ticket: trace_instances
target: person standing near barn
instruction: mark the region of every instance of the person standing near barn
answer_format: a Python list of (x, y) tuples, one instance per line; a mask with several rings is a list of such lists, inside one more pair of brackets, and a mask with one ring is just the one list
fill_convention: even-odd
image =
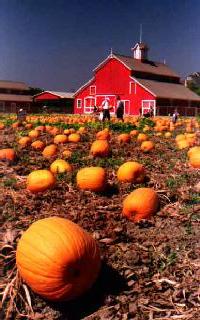
[(117, 96), (117, 100), (116, 113), (117, 119), (122, 121), (123, 123), (124, 121), (123, 117), (124, 115), (124, 103), (125, 102), (121, 101), (120, 96)]
[(109, 108), (110, 110), (109, 100), (110, 100), (107, 96), (102, 103), (103, 117), (102, 121), (105, 121), (107, 118), (110, 122), (110, 113)]

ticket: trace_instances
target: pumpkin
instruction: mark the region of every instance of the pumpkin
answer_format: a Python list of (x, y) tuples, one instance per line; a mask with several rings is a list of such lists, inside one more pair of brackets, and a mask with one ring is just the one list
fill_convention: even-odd
[(40, 140), (35, 140), (37, 141), (32, 142), (31, 147), (37, 150), (43, 150), (45, 146), (45, 143), (44, 142)]
[(108, 128), (105, 128), (105, 129), (98, 132), (97, 131), (96, 138), (98, 140), (109, 140), (110, 138), (110, 134)]
[(46, 146), (43, 151), (42, 153), (45, 158), (51, 157), (55, 155), (56, 155), (57, 149), (56, 145), (55, 144), (51, 144), (51, 145)]
[(140, 142), (142, 142), (148, 140), (148, 136), (147, 135), (143, 133), (139, 133), (137, 137), (137, 141)]
[(170, 138), (172, 134), (170, 133), (172, 132), (167, 132), (164, 134), (165, 138)]
[(38, 130), (32, 130), (28, 133), (29, 137), (33, 138), (37, 138), (40, 134)]
[(15, 122), (12, 124), (12, 128), (14, 128), (14, 129), (19, 127), (20, 125), (20, 123), (19, 122)]
[(192, 154), (189, 159), (189, 162), (192, 167), (200, 169), (200, 152), (196, 152)]
[(16, 262), (19, 273), (26, 283), (31, 287), (33, 291), (37, 293), (46, 299), (53, 301), (61, 301), (70, 300), (80, 296), (92, 287), (99, 273), (101, 264), (99, 248), (95, 240), (89, 234), (76, 224), (69, 220), (58, 217), (49, 217), (35, 222), (24, 232), (18, 243), (16, 253)]
[(200, 146), (197, 146), (193, 147), (189, 149), (187, 154), (188, 156), (189, 157), (196, 153), (196, 152), (200, 152)]
[(118, 142), (127, 143), (129, 143), (131, 139), (131, 138), (130, 134), (126, 133), (124, 133), (120, 134), (117, 138)]
[(117, 177), (120, 182), (127, 182), (138, 183), (142, 183), (144, 180), (145, 175), (145, 171), (143, 165), (136, 162), (130, 161), (125, 163), (120, 166), (117, 172)]
[(69, 163), (62, 159), (57, 159), (51, 164), (50, 169), (50, 171), (55, 174), (59, 173), (70, 172), (72, 171), (72, 167)]
[(56, 135), (54, 138), (54, 143), (57, 144), (62, 143), (66, 143), (68, 141), (68, 137), (67, 136), (63, 134), (58, 134), (60, 135)]
[(70, 142), (77, 143), (81, 140), (80, 134), (76, 133), (71, 133), (68, 137), (68, 141)]
[(45, 132), (46, 129), (44, 125), (39, 126), (35, 127), (35, 130), (43, 132)]
[(130, 130), (130, 135), (133, 136), (137, 136), (139, 132), (137, 131), (139, 130), (132, 130), (131, 132)]
[(5, 127), (6, 126), (2, 123), (0, 123), (0, 130), (4, 129)]
[(77, 185), (80, 189), (84, 190), (88, 190), (96, 192), (103, 191), (106, 185), (106, 173), (104, 169), (100, 167), (85, 167), (87, 168), (80, 169), (78, 172), (76, 177)]
[(123, 215), (127, 217), (129, 219), (134, 222), (137, 222), (141, 220), (141, 219), (145, 219), (149, 217), (153, 214), (157, 212), (159, 204), (158, 196), (156, 192), (153, 189), (149, 188), (140, 188), (136, 189), (127, 196), (123, 202)]
[(20, 138), (18, 142), (20, 145), (20, 146), (25, 147), (29, 145), (29, 143), (30, 145), (32, 141), (30, 137), (25, 136), (21, 138)]
[(44, 169), (42, 170), (36, 170), (30, 173), (27, 178), (27, 189), (33, 193), (36, 193), (45, 191), (50, 188), (54, 186), (56, 181), (54, 175), (48, 170)]
[(33, 124), (31, 123), (27, 123), (25, 126), (26, 129), (31, 129), (33, 126)]
[(54, 128), (53, 125), (49, 131), (50, 134), (54, 136), (58, 135), (60, 131), (59, 128), (55, 127)]
[(62, 153), (64, 157), (68, 159), (71, 158), (72, 154), (72, 151), (68, 150), (64, 150)]
[(143, 152), (149, 152), (155, 148), (153, 147), (155, 147), (153, 142), (151, 141), (143, 141), (140, 148)]
[(65, 135), (69, 135), (70, 134), (70, 130), (69, 129), (65, 129), (64, 132)]
[(0, 149), (0, 160), (5, 160), (14, 161), (14, 160), (16, 156), (14, 149), (8, 148), (4, 148), (6, 149)]
[(97, 140), (93, 142), (90, 150), (91, 155), (95, 156), (94, 157), (98, 156), (101, 157), (105, 157), (109, 155), (110, 150), (109, 145), (107, 141), (108, 140)]
[(83, 127), (83, 126), (79, 128), (77, 132), (81, 134), (85, 133), (87, 131), (86, 127)]
[(187, 140), (185, 139), (181, 139), (177, 141), (177, 145), (178, 149), (184, 149), (189, 147), (189, 144)]
[(70, 133), (75, 133), (77, 131), (73, 128), (69, 128)]

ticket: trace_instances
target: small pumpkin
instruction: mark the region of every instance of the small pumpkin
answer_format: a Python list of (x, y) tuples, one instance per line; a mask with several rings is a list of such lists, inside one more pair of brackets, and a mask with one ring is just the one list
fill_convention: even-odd
[(60, 135), (56, 135), (54, 138), (54, 142), (55, 144), (59, 144), (66, 143), (68, 141), (68, 137), (67, 136), (63, 134), (58, 134)]
[(16, 262), (18, 270), (21, 276), (32, 289), (34, 291), (46, 299), (54, 301), (61, 301), (70, 300), (80, 296), (92, 287), (99, 273), (101, 264), (99, 248), (95, 240), (89, 234), (76, 224), (69, 220), (58, 217), (49, 217), (35, 222), (24, 232), (18, 243), (16, 253)]
[(200, 154), (200, 146), (195, 146), (189, 149), (187, 154), (188, 156), (189, 157), (196, 153), (197, 152), (199, 152)]
[(80, 134), (76, 133), (72, 133), (68, 136), (68, 140), (69, 142), (78, 143), (81, 139), (81, 138)]
[(156, 192), (153, 189), (149, 188), (139, 188), (137, 189), (136, 189), (127, 196), (123, 202), (123, 215), (127, 217), (129, 219), (134, 222), (138, 222), (142, 219), (146, 219), (157, 212), (159, 204), (158, 196)]
[(146, 153), (147, 152), (149, 152), (153, 150), (155, 146), (153, 142), (151, 141), (143, 141), (140, 148), (142, 151)]
[(48, 158), (56, 155), (57, 151), (57, 146), (55, 144), (51, 144), (51, 145), (46, 146), (43, 151), (42, 153), (43, 157)]
[(62, 159), (57, 159), (51, 164), (50, 169), (50, 171), (55, 174), (59, 173), (70, 172), (72, 171), (72, 167), (69, 163)]
[(143, 133), (139, 133), (137, 137), (137, 141), (140, 142), (147, 141), (148, 139), (148, 138), (147, 134)]
[(43, 192), (51, 188), (55, 185), (56, 180), (54, 176), (49, 170), (44, 169), (42, 170), (36, 170), (30, 173), (27, 178), (27, 189), (33, 193)]
[(44, 142), (40, 140), (35, 140), (37, 141), (32, 142), (31, 147), (37, 150), (43, 150), (45, 146), (45, 143)]
[(144, 180), (145, 174), (145, 170), (142, 164), (140, 164), (137, 162), (132, 161), (128, 161), (120, 166), (117, 172), (117, 177), (120, 182), (125, 182), (138, 183), (142, 183)]
[(131, 132), (130, 130), (130, 135), (134, 137), (135, 136), (137, 136), (139, 132), (137, 131), (139, 130), (132, 130)]
[(102, 191), (105, 189), (106, 183), (106, 173), (104, 169), (100, 167), (85, 167), (87, 168), (80, 169), (78, 172), (76, 177), (77, 185), (80, 189), (84, 190), (88, 190), (96, 192)]
[(98, 140), (109, 140), (110, 138), (110, 133), (108, 129), (109, 128), (105, 128), (105, 129), (98, 132), (97, 131), (96, 138)]
[(181, 139), (177, 141), (177, 145), (178, 149), (182, 149), (189, 148), (189, 146), (190, 146), (188, 141), (185, 139)]
[(108, 140), (97, 140), (93, 142), (90, 150), (90, 154), (94, 156), (95, 157), (107, 157), (109, 154), (110, 150), (109, 145), (107, 141)]
[(70, 159), (72, 155), (72, 151), (68, 150), (64, 150), (62, 153), (63, 155), (66, 159)]
[(2, 123), (0, 123), (0, 130), (3, 130), (5, 127), (6, 126)]
[(126, 133), (124, 133), (120, 134), (117, 138), (118, 142), (123, 143), (129, 143), (131, 141), (131, 137), (130, 134)]
[(5, 160), (14, 161), (14, 160), (16, 156), (14, 149), (10, 148), (6, 148), (4, 149), (0, 149), (0, 160)]
[(26, 147), (31, 144), (32, 141), (30, 137), (26, 136), (25, 136), (21, 138), (20, 138), (18, 142), (21, 147)]
[(40, 134), (41, 133), (37, 130), (32, 130), (28, 133), (29, 137), (33, 138), (37, 138)]

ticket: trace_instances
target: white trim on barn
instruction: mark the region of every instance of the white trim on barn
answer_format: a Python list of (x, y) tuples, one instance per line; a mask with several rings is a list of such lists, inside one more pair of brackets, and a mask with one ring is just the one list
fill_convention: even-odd
[(151, 94), (156, 97), (156, 94), (154, 93), (142, 84), (140, 82), (138, 79), (132, 76), (131, 78), (130, 76), (130, 78), (140, 85), (142, 87)]
[(74, 93), (74, 97), (82, 90), (94, 80), (94, 77), (93, 77), (89, 80), (87, 81), (89, 82), (87, 82), (83, 85)]
[[(94, 107), (96, 104), (96, 97), (92, 96), (86, 96), (84, 99), (84, 113), (89, 114), (93, 112)], [(90, 102), (89, 106), (87, 106), (86, 101), (87, 100), (91, 101)]]
[(154, 117), (156, 114), (156, 100), (142, 100), (142, 115), (146, 114), (145, 113), (150, 111), (150, 107), (152, 106), (153, 107)]

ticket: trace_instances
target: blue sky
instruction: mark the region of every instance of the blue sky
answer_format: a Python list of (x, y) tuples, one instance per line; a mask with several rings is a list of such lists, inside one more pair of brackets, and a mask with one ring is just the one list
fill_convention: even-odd
[(90, 78), (94, 67), (107, 57), (112, 47), (115, 52), (131, 55), (130, 49), (139, 39), (139, 30), (141, 22), (143, 26), (143, 39), (150, 47), (149, 55), (152, 60), (161, 61), (165, 60), (171, 67), (183, 77), (189, 73), (200, 70), (200, 0), (131, 0), (112, 0), (108, 1), (102, 0), (85, 1), (71, 0), (0, 0), (0, 79), (7, 80), (25, 81), (31, 86), (39, 87), (49, 90), (55, 90), (66, 91), (75, 90)]

